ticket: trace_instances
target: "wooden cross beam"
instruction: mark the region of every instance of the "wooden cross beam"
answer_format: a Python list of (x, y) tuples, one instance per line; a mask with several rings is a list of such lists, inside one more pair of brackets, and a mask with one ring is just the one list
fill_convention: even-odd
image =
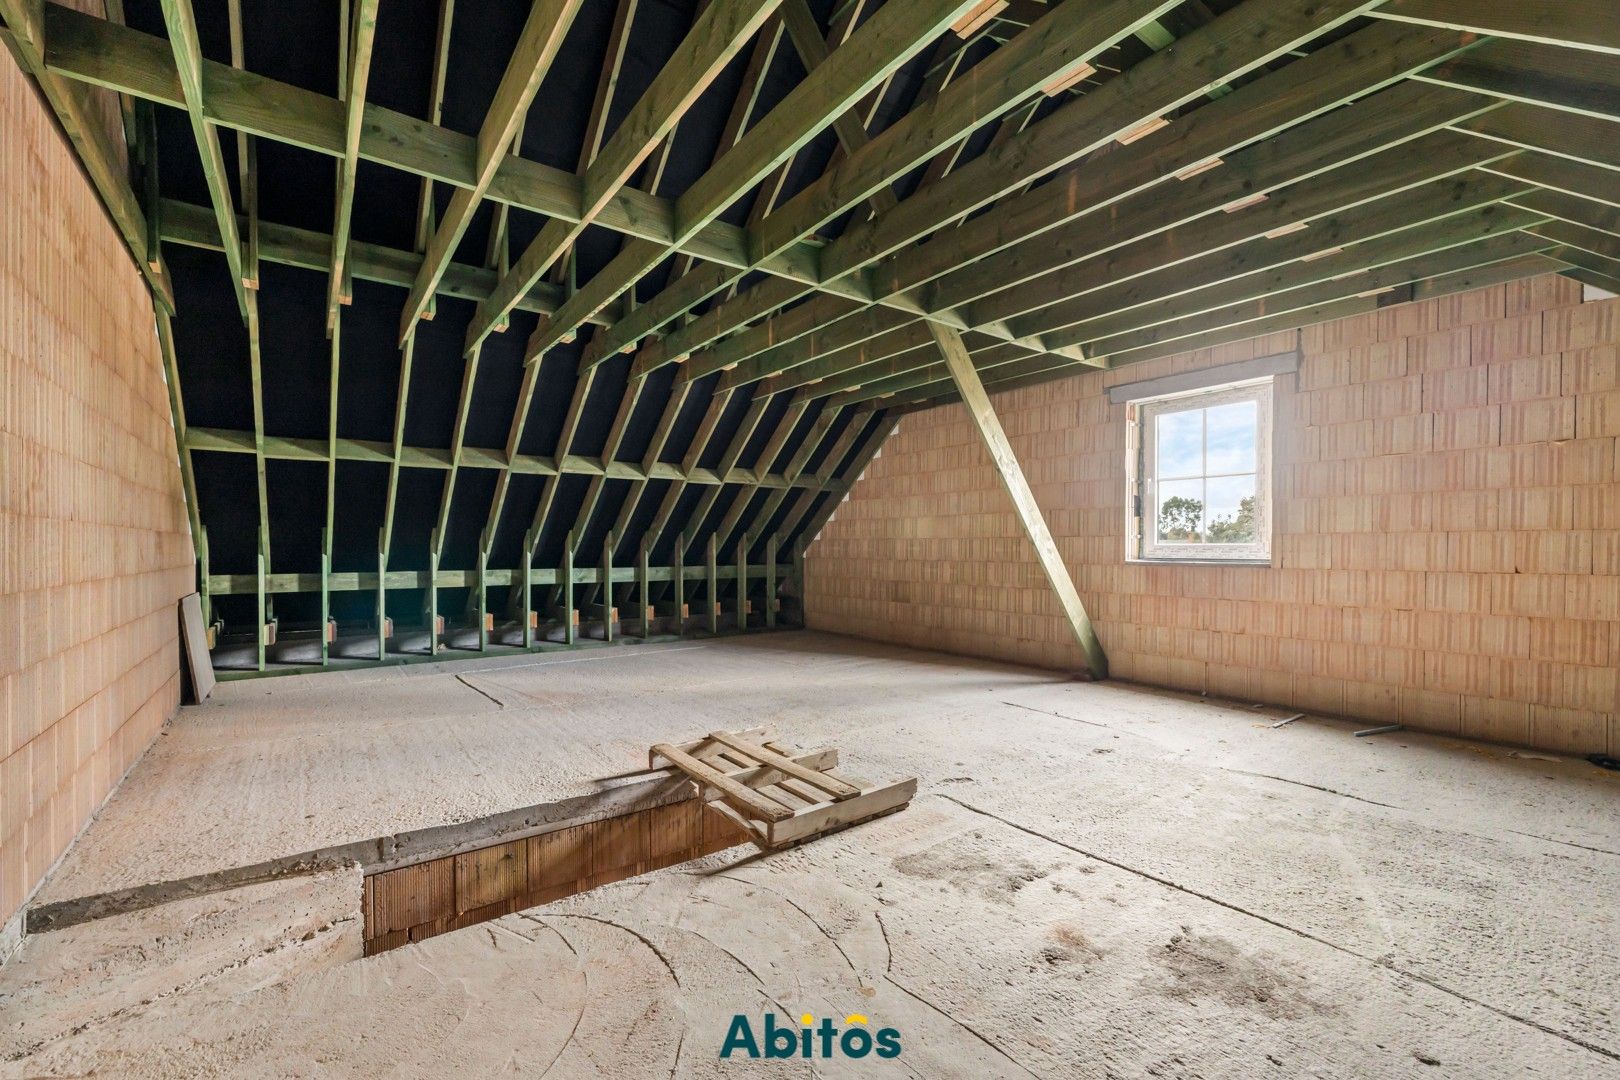
[(413, 331), (418, 318), (422, 317), (442, 275), (482, 199), (494, 183), (527, 109), (557, 54), (583, 0), (535, 0), (477, 137), (473, 171), (468, 186), (458, 186), (427, 248), (426, 255), (404, 306), (399, 333), (401, 344)]
[[(891, 261), (873, 270), (874, 299), (892, 304), (906, 289), (929, 280), (918, 268), (944, 264), (932, 277), (1042, 230), (1042, 216), (1014, 206), (1000, 207), (945, 238), (914, 251), (895, 254), (907, 244), (1043, 174), (1073, 162), (1141, 121), (1137, 117), (1158, 115), (1196, 96), (1216, 72), (1228, 79), (1257, 66), (1366, 6), (1347, 3), (1266, 2), (1241, 6), (1183, 40), (1174, 52), (1157, 55), (1134, 70), (1071, 102), (910, 199), (895, 211), (849, 229), (822, 252), (823, 281), (858, 270), (887, 255)], [(1382, 64), (1375, 68), (1353, 50), (1338, 49), (1332, 58), (1352, 69), (1348, 79), (1331, 76), (1327, 60), (1292, 64), (1274, 79), (1310, 62), (1310, 71), (1327, 76), (1326, 93), (1292, 90), (1310, 85), (1302, 76), (1289, 75), (1276, 95), (1248, 92), (1236, 106), (1221, 100), (1219, 114), (1239, 130), (1266, 134), (1283, 125), (1278, 110), (1301, 109), (1303, 115), (1332, 106), (1365, 89), (1370, 80), (1390, 78)], [(780, 306), (787, 285), (771, 282), (756, 286), (752, 293), (705, 316), (667, 343), (650, 345), (638, 359), (638, 369), (648, 369), (678, 350), (686, 353)], [(1031, 192), (1025, 201), (1038, 203), (1046, 219), (1066, 220), (1076, 204), (1071, 193), (1055, 183)], [(735, 348), (687, 366), (688, 378), (744, 359)], [(1392, 30), (1372, 45), (1387, 46), (1403, 39), (1403, 32)], [(1419, 51), (1425, 63), (1447, 53), (1435, 45)], [(838, 301), (818, 297), (815, 312), (828, 313)], [(1157, 182), (1165, 174), (1154, 171), (1137, 183)], [(1428, 37), (1405, 29), (1404, 38)], [(1404, 50), (1394, 55), (1406, 59), (1415, 50)], [(1207, 130), (1224, 131), (1213, 119)], [(1228, 147), (1247, 141), (1239, 135)]]
[(1009, 441), (959, 335), (951, 329), (930, 323), (955, 385), (987, 449), (1052, 590), (1084, 656), (1092, 679), (1107, 678), (1107, 661), (1088, 614)]
[(602, 211), (726, 65), (758, 31), (782, 0), (714, 0), (693, 26), (672, 57), (593, 160), (582, 179), (582, 204), (577, 220), (554, 219), (546, 224), (475, 314), (464, 347), (470, 353), (509, 311), (517, 297), (523, 294)]
[[(622, 293), (713, 220), (733, 202), (802, 148), (819, 131), (831, 123), (846, 143), (864, 144), (866, 133), (849, 111), (867, 93), (911, 58), (964, 6), (965, 0), (903, 0), (887, 5), (863, 25), (843, 47), (829, 54), (802, 0), (786, 0), (783, 19), (806, 61), (809, 74), (771, 112), (730, 147), (675, 203), (676, 233), (668, 245), (634, 240), (548, 323), (527, 349), (530, 361), (577, 328), (588, 316)], [(637, 342), (622, 329), (615, 339), (592, 351), (596, 361)]]

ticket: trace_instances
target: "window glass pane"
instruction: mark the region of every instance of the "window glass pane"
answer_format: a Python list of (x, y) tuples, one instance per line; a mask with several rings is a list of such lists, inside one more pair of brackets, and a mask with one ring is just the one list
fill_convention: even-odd
[[(1207, 410), (1207, 454), (1206, 469), (1208, 475), (1253, 472), (1256, 468), (1256, 449), (1258, 409), (1256, 401), (1250, 400), (1215, 406)], [(1214, 511), (1212, 506), (1210, 518), (1213, 522)]]
[(1186, 477), (1203, 475), (1203, 422), (1204, 410), (1186, 410), (1158, 415), (1156, 423), (1157, 435), (1156, 458), (1158, 477)]
[(1203, 539), (1203, 480), (1162, 481), (1158, 484), (1157, 525), (1159, 541), (1167, 543), (1201, 543)]
[(1211, 543), (1254, 543), (1257, 539), (1257, 524), (1255, 520), (1256, 475), (1212, 477), (1206, 481), (1206, 494), (1207, 506), (1206, 521), (1207, 541)]

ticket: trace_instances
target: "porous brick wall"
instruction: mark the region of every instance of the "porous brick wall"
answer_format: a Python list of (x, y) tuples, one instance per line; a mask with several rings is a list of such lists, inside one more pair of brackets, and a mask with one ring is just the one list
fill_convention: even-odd
[(179, 704), (176, 599), (193, 588), (193, 562), (163, 371), (148, 293), (71, 150), (10, 56), (0, 55), (0, 411), (0, 929), (11, 923), (21, 904)]
[[(1160, 686), (1568, 751), (1620, 753), (1620, 461), (1619, 299), (1584, 302), (1578, 283), (1549, 276), (1466, 293), (994, 395), (994, 401), (1119, 677)], [(807, 553), (807, 608), (810, 626), (887, 641), (1072, 671), (1082, 661), (974, 428), (959, 404), (907, 416)], [(1276, 379), (1273, 566), (1142, 565), (1125, 561), (1126, 407), (1107, 402), (1107, 386), (1294, 349), (1302, 354), (1298, 373)]]

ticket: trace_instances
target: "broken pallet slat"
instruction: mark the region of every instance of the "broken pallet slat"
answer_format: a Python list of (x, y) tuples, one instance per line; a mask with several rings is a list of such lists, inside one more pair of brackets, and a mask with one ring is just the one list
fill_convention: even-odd
[(752, 758), (763, 764), (770, 765), (786, 775), (826, 792), (836, 800), (853, 798), (861, 794), (860, 789), (843, 781), (826, 775), (816, 770), (804, 767), (782, 755), (735, 735), (720, 731), (710, 733), (710, 738)]
[(651, 748), (654, 756), (664, 758), (694, 779), (719, 791), (761, 820), (768, 822), (780, 821), (792, 815), (792, 810), (769, 800), (755, 789), (739, 783), (726, 774), (670, 744), (660, 743)]

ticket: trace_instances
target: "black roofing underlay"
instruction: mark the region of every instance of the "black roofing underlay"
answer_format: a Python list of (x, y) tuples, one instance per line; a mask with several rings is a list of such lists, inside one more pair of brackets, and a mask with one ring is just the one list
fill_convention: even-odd
[[(173, 279), (178, 367), (189, 426), (244, 431), (254, 428), (247, 339), (223, 254), (169, 243), (164, 252)], [(326, 439), (332, 347), (325, 334), (327, 272), (263, 262), (260, 289), (264, 430), (268, 436)], [(401, 362), (397, 334), (405, 288), (356, 280), (352, 305), (342, 309), (337, 437), (391, 441)], [(529, 110), (521, 156), (574, 171), (617, 6), (613, 0), (587, 0)], [(247, 70), (330, 96), (338, 94), (339, 5), (331, 0), (246, 1), (242, 6)], [(530, 5), (516, 0), (459, 0), (455, 7), (441, 124), (471, 136), (483, 121)], [(628, 380), (632, 357), (616, 356), (599, 369), (571, 446), (557, 446), (589, 328), (546, 353), (519, 451), (525, 454), (599, 456)], [(404, 431), (405, 446), (450, 448), (464, 366), (462, 344), (474, 303), (439, 295), (436, 318), (418, 325)], [(439, 0), (381, 0), (367, 100), (411, 115), (427, 116)], [(195, 453), (198, 500), (214, 574), (253, 573), (258, 552), (256, 458), (247, 454)], [(335, 177), (332, 157), (269, 139), (256, 140), (260, 220), (326, 233), (331, 231)], [(266, 465), (273, 572), (317, 572), (326, 510), (326, 462), (271, 460)], [(590, 482), (588, 475), (514, 477), (488, 560), (492, 569), (518, 566), (523, 538), (547, 484), (557, 484), (555, 502), (537, 544), (535, 566), (557, 566)], [(538, 316), (514, 310), (509, 331), (486, 338), (471, 400), (465, 445), (503, 448), (521, 383), (523, 350)], [(389, 471), (385, 463), (338, 461), (332, 572), (375, 571)], [(606, 134), (624, 117), (691, 27), (696, 2), (641, 0), (635, 15)], [(745, 48), (683, 117), (658, 194), (673, 199), (709, 166), (749, 58)], [(357, 171), (353, 239), (411, 250), (421, 179), (362, 160)], [(784, 518), (791, 501), (760, 522), (765, 494), (729, 485), (703, 521), (685, 521), (704, 493), (696, 484), (687, 491), (651, 561), (668, 566), (683, 520), (691, 563), (737, 497), (749, 507), (722, 543), (722, 562), (743, 533), (763, 537)], [(388, 569), (424, 571), (447, 470), (403, 468)], [(498, 471), (464, 467), (457, 472), (441, 568), (473, 568)], [(157, 109), (161, 195), (201, 206), (210, 202), (191, 127), (181, 109)], [(616, 458), (639, 462), (668, 400), (677, 367), (652, 373)], [(914, 106), (931, 54), (925, 49), (895, 77), (869, 129), (874, 135)], [(661, 457), (676, 463), (685, 455), (708, 406), (716, 375), (694, 384)], [(580, 532), (579, 551), (596, 553), (633, 483), (613, 479)], [(195, 0), (203, 55), (224, 62), (231, 57), (225, 0)], [(759, 119), (805, 76), (792, 48), (778, 48), (752, 117)], [(821, 175), (837, 144), (829, 127), (794, 157), (783, 200)], [(623, 237), (593, 225), (577, 241), (577, 280), (585, 282), (618, 253)], [(620, 561), (632, 558), (668, 484), (652, 480), (617, 548)], [(699, 465), (713, 466), (746, 414), (751, 393), (743, 391), (726, 408)], [(457, 261), (483, 265), (494, 205), (486, 200), (457, 251)], [(166, 37), (158, 0), (125, 0), (126, 22), (135, 29)], [(788, 404), (784, 395), (769, 408), (738, 463), (752, 468)], [(335, 592), (330, 599), (336, 619), (369, 621), (374, 613), (371, 593)], [(318, 596), (282, 594), (275, 608), (285, 622), (316, 622)], [(809, 467), (814, 470), (847, 423), (868, 427), (845, 459), (855, 456), (881, 414), (841, 415)], [(539, 215), (513, 208), (509, 225), (511, 251), (521, 252), (545, 222)], [(421, 590), (389, 590), (389, 614), (409, 625), (421, 617)], [(252, 625), (252, 596), (219, 596), (215, 608), (234, 626)], [(804, 411), (776, 461), (788, 460), (818, 418), (824, 398)], [(673, 258), (640, 282), (636, 298), (646, 302), (662, 287)], [(237, 206), (236, 139), (223, 131), (220, 141)], [(1126, 40), (1110, 56), (1123, 67), (1148, 54), (1145, 46)], [(994, 38), (980, 38), (966, 53), (969, 66), (997, 48)], [(966, 159), (981, 152), (995, 125), (987, 125), (967, 144)], [(752, 191), (722, 216), (734, 224), (745, 221)], [(810, 0), (818, 24), (826, 28), (833, 0)], [(921, 166), (893, 185), (902, 199), (915, 188)], [(442, 215), (452, 190), (438, 183), (435, 202)], [(851, 217), (848, 213), (819, 231), (835, 237)], [(440, 610), (456, 611), (453, 595), (440, 597)], [(798, 535), (777, 537), (785, 553)]]

